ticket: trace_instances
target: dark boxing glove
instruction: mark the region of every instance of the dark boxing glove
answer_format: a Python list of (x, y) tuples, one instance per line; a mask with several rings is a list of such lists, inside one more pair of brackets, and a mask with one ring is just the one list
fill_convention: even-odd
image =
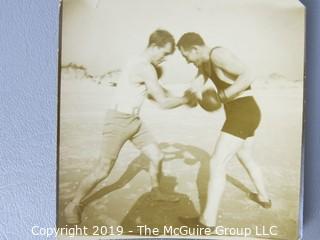
[(221, 103), (220, 98), (216, 91), (212, 89), (208, 89), (202, 93), (202, 99), (203, 100), (199, 101), (200, 106), (205, 110), (209, 112), (215, 111), (219, 109), (220, 108), (222, 104)]
[(228, 101), (228, 99), (226, 95), (224, 90), (222, 90), (218, 92), (218, 96), (220, 100), (221, 103), (224, 103)]
[(186, 105), (190, 107), (196, 107), (198, 102), (196, 95), (192, 91), (188, 90), (187, 89), (184, 93), (184, 94), (183, 98), (184, 96), (187, 100), (187, 101)]

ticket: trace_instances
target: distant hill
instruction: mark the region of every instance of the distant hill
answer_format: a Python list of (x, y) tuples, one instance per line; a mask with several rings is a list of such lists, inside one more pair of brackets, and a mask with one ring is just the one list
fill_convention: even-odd
[(257, 77), (256, 78), (253, 85), (257, 88), (291, 88), (302, 87), (303, 85), (303, 79), (295, 79), (291, 80), (287, 78), (283, 75), (278, 73), (272, 73), (270, 74), (265, 76), (261, 76)]
[[(111, 86), (116, 86), (118, 81), (121, 70), (119, 69), (110, 70), (105, 73), (101, 75), (93, 75), (89, 73), (86, 68), (82, 65), (77, 64), (73, 63), (69, 63), (69, 64), (61, 66), (61, 74), (63, 79), (67, 79), (72, 80), (72, 79), (77, 80), (83, 79), (84, 80), (90, 80), (95, 82), (98, 84), (105, 84)], [(302, 79), (294, 80), (290, 80), (283, 75), (278, 73), (272, 73), (268, 75), (256, 77), (252, 87), (261, 89), (266, 88), (295, 88), (302, 87), (303, 83)]]
[(82, 65), (77, 64), (73, 63), (69, 63), (69, 64), (61, 66), (61, 75), (63, 79), (78, 79), (76, 80), (82, 79), (87, 80), (91, 80), (97, 83), (98, 84), (104, 84), (104, 83), (111, 86), (116, 86), (121, 70), (117, 69), (109, 71), (101, 75), (93, 75), (89, 73), (88, 72), (86, 68)]

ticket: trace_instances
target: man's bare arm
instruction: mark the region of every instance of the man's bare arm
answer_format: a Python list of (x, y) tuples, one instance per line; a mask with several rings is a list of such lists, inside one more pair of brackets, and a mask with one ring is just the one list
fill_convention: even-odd
[(233, 84), (231, 86), (224, 90), (224, 92), (227, 98), (231, 98), (235, 96), (249, 87), (253, 81), (252, 75), (251, 75), (250, 71), (246, 68), (242, 62), (231, 53), (227, 50), (223, 48), (220, 48), (215, 50), (211, 56), (211, 59), (219, 69), (217, 71), (221, 70), (237, 77)]
[(146, 72), (143, 74), (144, 83), (146, 84), (147, 90), (148, 92), (159, 105), (161, 108), (168, 109), (174, 108), (182, 105), (187, 103), (189, 101), (184, 97), (177, 97), (167, 96), (158, 81), (157, 76), (155, 71), (151, 70), (148, 71), (144, 71)]
[(202, 98), (202, 92), (203, 92), (206, 81), (206, 80), (203, 75), (198, 72), (198, 73), (193, 80), (192, 79), (191, 85), (189, 90), (194, 93), (199, 100), (203, 99)]

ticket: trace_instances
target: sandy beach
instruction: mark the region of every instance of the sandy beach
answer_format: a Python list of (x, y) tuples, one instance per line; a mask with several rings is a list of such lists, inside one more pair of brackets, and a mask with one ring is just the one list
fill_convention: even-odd
[[(184, 106), (173, 110), (162, 110), (148, 99), (142, 108), (141, 117), (155, 137), (166, 155), (164, 166), (165, 176), (160, 184), (163, 190), (178, 196), (180, 200), (176, 202), (153, 201), (149, 176), (146, 172), (149, 162), (129, 141), (123, 148), (109, 178), (101, 183), (93, 190), (93, 194), (87, 199), (82, 218), (82, 225), (91, 227), (95, 225), (122, 226), (127, 234), (134, 234), (133, 226), (146, 224), (151, 227), (160, 227), (164, 225), (181, 226), (180, 217), (198, 216), (204, 204), (208, 178), (208, 164), (225, 117), (222, 109), (212, 113), (206, 112), (199, 107), (192, 109)], [(278, 226), (278, 234), (275, 239), (295, 239), (298, 233), (297, 222), (299, 209), (300, 171), (302, 131), (302, 84), (289, 84), (282, 86), (264, 85), (254, 88), (255, 95), (262, 112), (262, 121), (256, 133), (256, 141), (254, 149), (254, 155), (263, 172), (273, 205), (271, 209), (266, 210), (248, 198), (247, 194), (255, 189), (248, 175), (237, 159), (233, 159), (228, 166), (227, 183), (219, 214), (219, 225), (231, 227)], [(59, 226), (65, 226), (63, 215), (63, 208), (72, 197), (79, 183), (95, 166), (98, 160), (103, 120), (115, 88), (84, 79), (62, 79), (61, 87), (59, 189)], [(188, 86), (182, 84), (171, 85), (167, 84), (166, 88), (178, 95)]]

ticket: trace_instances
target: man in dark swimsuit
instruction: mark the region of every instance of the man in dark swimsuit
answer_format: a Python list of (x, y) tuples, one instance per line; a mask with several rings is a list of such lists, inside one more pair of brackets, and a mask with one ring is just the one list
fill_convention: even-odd
[[(210, 162), (210, 177), (208, 187), (208, 192), (207, 203), (198, 220), (194, 220), (200, 225), (212, 227), (217, 226), (217, 219), (219, 206), (225, 186), (226, 176), (226, 168), (227, 164), (233, 157), (237, 156), (248, 171), (258, 192), (250, 195), (253, 198), (264, 208), (270, 208), (271, 204), (263, 180), (262, 173), (252, 157), (252, 149), (254, 133), (260, 122), (260, 111), (258, 106), (252, 95), (251, 88), (252, 78), (250, 73), (246, 67), (228, 50), (221, 47), (217, 47), (212, 49), (205, 45), (204, 41), (199, 34), (191, 32), (192, 33), (185, 33), (179, 40), (177, 45), (181, 53), (188, 63), (193, 63), (198, 69), (198, 73), (195, 79), (196, 84), (203, 86), (208, 79), (212, 80), (218, 92), (217, 96), (223, 105), (225, 110), (226, 118)], [(202, 99), (202, 91), (198, 89), (189, 89), (197, 96), (200, 106)]]

